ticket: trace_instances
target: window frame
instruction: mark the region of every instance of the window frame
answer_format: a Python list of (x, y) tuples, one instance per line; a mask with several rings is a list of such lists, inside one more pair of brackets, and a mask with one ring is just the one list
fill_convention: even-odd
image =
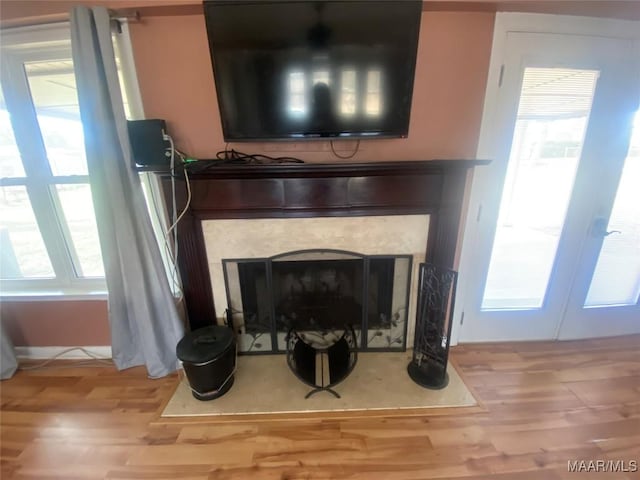
[[(12, 126), (25, 173), (24, 177), (0, 178), (0, 186), (25, 186), (55, 277), (51, 278), (0, 279), (0, 298), (33, 296), (59, 298), (104, 297), (107, 292), (105, 277), (79, 277), (75, 267), (80, 266), (71, 235), (69, 231), (56, 187), (60, 185), (90, 185), (89, 175), (54, 175), (51, 170), (29, 86), (29, 80), (24, 67), (24, 62), (71, 59), (71, 35), (69, 22), (1, 30), (1, 41), (2, 83), (6, 107), (10, 113)], [(127, 23), (122, 21), (116, 39), (124, 84), (132, 117), (142, 118), (142, 105), (138, 88)]]

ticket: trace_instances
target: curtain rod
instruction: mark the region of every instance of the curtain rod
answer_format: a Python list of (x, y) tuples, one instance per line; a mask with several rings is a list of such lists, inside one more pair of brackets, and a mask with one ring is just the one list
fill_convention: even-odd
[[(55, 23), (68, 22), (70, 19), (69, 13), (63, 13), (26, 17), (12, 19), (0, 20), (0, 28), (13, 28), (33, 26)], [(141, 15), (139, 9), (130, 8), (125, 9), (108, 9), (109, 15), (112, 21), (121, 21), (126, 20), (130, 22), (137, 22), (141, 21)]]
[(128, 9), (114, 10), (110, 9), (108, 10), (111, 21), (112, 28), (115, 28), (118, 34), (122, 34), (122, 21), (125, 20), (128, 22), (139, 22), (141, 17), (139, 10), (135, 9)]
[(140, 11), (137, 9), (132, 9), (126, 8), (128, 9), (109, 9), (109, 14), (112, 20), (125, 20), (137, 22), (140, 21), (141, 17)]

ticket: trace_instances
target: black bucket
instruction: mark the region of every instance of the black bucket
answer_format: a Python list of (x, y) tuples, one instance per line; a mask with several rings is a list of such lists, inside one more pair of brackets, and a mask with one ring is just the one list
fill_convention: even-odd
[(176, 348), (177, 357), (182, 363), (194, 397), (199, 400), (211, 400), (219, 397), (227, 393), (233, 384), (236, 365), (236, 343), (232, 331), (228, 327), (214, 325), (198, 329), (188, 333), (181, 339)]

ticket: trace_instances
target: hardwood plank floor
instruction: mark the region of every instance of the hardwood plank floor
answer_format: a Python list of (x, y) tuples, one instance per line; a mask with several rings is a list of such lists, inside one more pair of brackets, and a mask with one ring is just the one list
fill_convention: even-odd
[(640, 472), (592, 473), (568, 473), (567, 461), (608, 460), (640, 463), (640, 335), (619, 338), (581, 341), (469, 345), (452, 348), (452, 359), (480, 402), (482, 407), (411, 412), (395, 412), (287, 417), (283, 415), (226, 419), (162, 419), (159, 415), (178, 382), (177, 375), (150, 381), (141, 367), (120, 372), (109, 366), (78, 367), (68, 362), (57, 363), (58, 368), (18, 372), (14, 378), (1, 382), (0, 451), (2, 479), (181, 479), (188, 480), (253, 478), (269, 480), (320, 479), (350, 479), (355, 480), (480, 479), (559, 480), (581, 478), (639, 479)]

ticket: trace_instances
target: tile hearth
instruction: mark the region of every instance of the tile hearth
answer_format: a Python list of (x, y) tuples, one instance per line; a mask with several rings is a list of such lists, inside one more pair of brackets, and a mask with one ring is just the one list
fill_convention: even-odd
[(308, 399), (303, 398), (311, 388), (297, 379), (287, 366), (285, 355), (239, 356), (234, 386), (226, 395), (213, 401), (203, 402), (193, 398), (186, 379), (182, 379), (162, 414), (163, 417), (281, 413), (303, 413), (345, 411), (476, 406), (477, 402), (453, 366), (449, 365), (450, 384), (443, 390), (427, 390), (415, 384), (406, 373), (406, 367), (411, 357), (409, 352), (359, 353), (357, 365), (349, 377), (334, 388), (343, 398), (337, 399), (326, 392), (319, 393)]

